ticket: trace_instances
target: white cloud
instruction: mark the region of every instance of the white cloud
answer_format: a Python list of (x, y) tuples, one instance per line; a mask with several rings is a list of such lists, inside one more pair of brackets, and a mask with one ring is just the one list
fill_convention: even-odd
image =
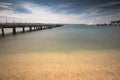
[(4, 10), (0, 11), (0, 16), (5, 17), (2, 19), (8, 19), (9, 17), (9, 20), (13, 20), (12, 19), (17, 21), (21, 20), (25, 20), (26, 21), (27, 19), (28, 23), (30, 21), (36, 22), (49, 23), (83, 23), (84, 21), (83, 22), (82, 17), (86, 14), (77, 14), (79, 15), (73, 14), (67, 14), (60, 12), (62, 13), (55, 13), (50, 7), (38, 5), (39, 4), (24, 3), (20, 5), (22, 6), (22, 7), (30, 11), (32, 13), (27, 14), (29, 13), (17, 13), (13, 10)]

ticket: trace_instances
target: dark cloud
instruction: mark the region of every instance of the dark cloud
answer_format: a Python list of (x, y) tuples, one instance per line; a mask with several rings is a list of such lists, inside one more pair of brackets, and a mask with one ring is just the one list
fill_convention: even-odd
[(117, 13), (120, 13), (120, 1), (116, 2), (110, 2), (105, 4), (101, 4), (96, 6), (93, 6), (95, 7), (88, 11), (91, 13), (93, 12), (98, 14), (95, 15), (99, 16), (97, 15), (113, 15)]
[[(90, 10), (91, 9), (95, 9), (99, 10), (100, 13), (100, 11), (103, 12), (108, 10), (112, 10), (118, 8), (116, 9), (120, 8), (120, 4), (117, 4), (120, 0), (0, 0), (0, 2), (10, 2), (14, 4), (14, 5), (19, 4), (22, 2), (29, 2), (36, 3), (40, 5), (43, 5), (48, 6), (53, 8), (53, 10), (55, 10), (57, 12), (63, 11), (67, 13), (79, 13)], [(116, 3), (116, 4), (111, 5), (107, 6), (104, 5), (108, 5), (109, 3), (112, 4), (112, 3)], [(26, 10), (20, 9), (22, 11), (20, 12), (24, 11), (23, 12)], [(102, 5), (104, 6), (100, 6), (101, 5)]]

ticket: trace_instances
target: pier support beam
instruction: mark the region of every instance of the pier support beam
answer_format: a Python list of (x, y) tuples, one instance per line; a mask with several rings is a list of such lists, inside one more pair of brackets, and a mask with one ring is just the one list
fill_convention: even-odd
[(39, 30), (39, 27), (37, 27), (37, 30)]
[(39, 30), (38, 26), (37, 29), (38, 30)]
[(41, 29), (39, 26), (39, 31)]
[(32, 31), (32, 27), (29, 27), (29, 30)]
[(23, 27), (23, 34), (25, 31), (25, 27)]
[(16, 27), (13, 27), (13, 34), (16, 34)]
[(42, 26), (40, 26), (40, 30), (42, 30)]
[(5, 36), (4, 32), (4, 28), (2, 27), (1, 26), (2, 36)]

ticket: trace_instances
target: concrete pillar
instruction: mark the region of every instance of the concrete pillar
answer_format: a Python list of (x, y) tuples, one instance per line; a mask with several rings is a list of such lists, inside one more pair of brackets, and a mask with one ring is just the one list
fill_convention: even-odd
[(41, 26), (39, 26), (39, 30), (41, 30)]
[(42, 30), (42, 26), (40, 26), (40, 30)]
[(32, 31), (32, 27), (29, 27), (29, 30)]
[(23, 27), (23, 34), (25, 31), (25, 27)]
[(4, 32), (4, 28), (2, 27), (1, 26), (2, 36), (5, 36)]
[(16, 34), (16, 27), (13, 27), (13, 34)]
[(39, 30), (39, 27), (37, 27), (37, 30)]
[(38, 30), (40, 30), (40, 27), (38, 27)]

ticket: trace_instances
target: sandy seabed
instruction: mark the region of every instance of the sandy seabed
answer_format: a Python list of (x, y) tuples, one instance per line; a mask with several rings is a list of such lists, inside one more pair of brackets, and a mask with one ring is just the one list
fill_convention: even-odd
[(120, 51), (80, 51), (80, 52), (62, 53), (31, 53), (27, 54), (23, 53), (15, 54), (9, 54), (5, 55), (1, 54), (0, 57), (0, 80), (120, 80)]

